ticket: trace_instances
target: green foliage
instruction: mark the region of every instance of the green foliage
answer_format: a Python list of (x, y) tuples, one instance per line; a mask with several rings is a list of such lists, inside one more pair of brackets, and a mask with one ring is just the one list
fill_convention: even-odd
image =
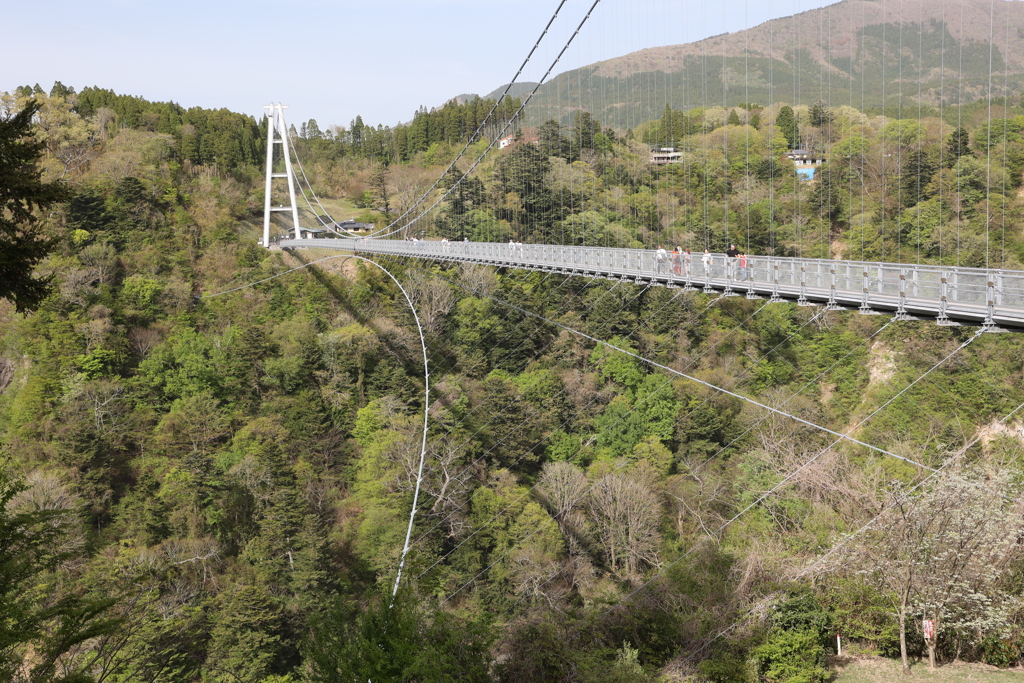
[(35, 309), (49, 293), (49, 278), (34, 278), (34, 269), (47, 255), (55, 244), (41, 229), (39, 223), (39, 212), (67, 197), (67, 191), (62, 184), (42, 182), (40, 169), (36, 165), (43, 153), (46, 143), (32, 136), (32, 120), (42, 106), (41, 102), (31, 101), (14, 114), (0, 116), (0, 253), (4, 254), (0, 262), (0, 297), (12, 301), (20, 312)]
[(799, 144), (799, 139), (798, 124), (792, 107), (787, 105), (781, 108), (775, 120), (775, 125), (785, 138), (787, 144), (790, 149), (796, 148)]
[(283, 672), (285, 652), (281, 640), (282, 616), (278, 607), (266, 592), (254, 586), (238, 586), (226, 593), (210, 635), (209, 652), (207, 660), (208, 679), (219, 683), (234, 680), (262, 680), (270, 674)]
[(1019, 639), (1008, 638), (989, 635), (981, 641), (982, 659), (988, 665), (1004, 668), (1013, 666), (1020, 661), (1022, 654)]
[(90, 680), (87, 668), (81, 668), (75, 663), (64, 664), (61, 659), (69, 649), (112, 632), (118, 627), (118, 620), (110, 617), (108, 611), (114, 601), (109, 598), (77, 594), (62, 582), (60, 566), (74, 556), (64, 548), (64, 537), (69, 532), (65, 510), (49, 510), (12, 511), (12, 500), (26, 488), (12, 479), (4, 468), (0, 468), (0, 676), (12, 681), (16, 673), (28, 676), (30, 681), (71, 683)]
[[(415, 280), (401, 263), (387, 266), (416, 286), (417, 307), (432, 318), (428, 450), (406, 574), (414, 581), (400, 601), (366, 597), (391, 582), (408, 521), (422, 437), (423, 364), (398, 290), (375, 268), (318, 264), (222, 297), (194, 299), (293, 269), (295, 256), (254, 246), (263, 185), (257, 168), (265, 125), (231, 113), (191, 110), (88, 89), (63, 132), (50, 138), (45, 117), (71, 113), (69, 103), (38, 112), (48, 145), (41, 167), (59, 176), (61, 139), (88, 146), (90, 165), (67, 171), (77, 189), (67, 202), (50, 206), (60, 243), (43, 264), (58, 285), (35, 313), (0, 319), (0, 448), (27, 485), (0, 509), (0, 520), (35, 520), (10, 532), (16, 546), (0, 557), (1, 610), (32, 636), (1, 648), (7, 667), (60, 649), (49, 633), (68, 638), (67, 671), (115, 681), (451, 680), (646, 681), (683, 652), (706, 680), (819, 680), (834, 624), (863, 648), (891, 655), (898, 641), (886, 593), (852, 575), (801, 580), (764, 624), (738, 623), (748, 607), (779, 593), (779, 577), (876, 513), (888, 478), (914, 475), (839, 444), (749, 511), (742, 511), (828, 443), (784, 418), (767, 418), (751, 404), (674, 377), (524, 313), (531, 312), (843, 433), (959, 343), (961, 333), (902, 322), (864, 344), (885, 319), (770, 305), (567, 275), (473, 266), (433, 269), (472, 290)], [(520, 132), (465, 179), (452, 172), (439, 185), (448, 195), (424, 230), (434, 237), (644, 248), (663, 244), (721, 249), (734, 240), (752, 253), (889, 258), (919, 245), (922, 261), (980, 263), (986, 229), (1005, 222), (1007, 268), (1024, 255), (1017, 188), (1024, 159), (1013, 110), (987, 128), (965, 108), (954, 159), (935, 125), (819, 104), (804, 120), (809, 143), (826, 145), (829, 160), (811, 184), (794, 185), (782, 120), (758, 131), (770, 108), (663, 110), (622, 138), (584, 110), (540, 125), (536, 146)], [(1018, 405), (1020, 336), (986, 335), (858, 429), (858, 437), (936, 466), (984, 429), (990, 436), (963, 455), (983, 463), (1013, 462), (1020, 448), (991, 430), (995, 420)], [(451, 104), (397, 127), (300, 125), (296, 145), (315, 187), (376, 209), (390, 191), (449, 159), (483, 121), (481, 103)], [(1005, 664), (1017, 656), (1013, 632), (989, 636), (958, 628), (961, 656)], [(681, 163), (652, 168), (642, 142), (679, 148)], [(125, 625), (115, 634), (102, 630), (108, 613)], [(49, 608), (67, 605), (66, 627)]]
[(818, 635), (809, 629), (774, 631), (764, 644), (753, 649), (753, 656), (757, 663), (760, 680), (770, 683), (824, 683), (831, 679), (831, 672), (824, 667), (824, 648), (820, 645)]
[(427, 683), (439, 683), (455, 679), (481, 683), (489, 681), (490, 654), (488, 650), (491, 640), (486, 623), (480, 620), (460, 619), (441, 611), (432, 611), (404, 588), (395, 598), (385, 595), (374, 596), (363, 606), (337, 600), (314, 619), (309, 637), (305, 640), (303, 650), (310, 667), (308, 678), (316, 683), (352, 683), (366, 680)]

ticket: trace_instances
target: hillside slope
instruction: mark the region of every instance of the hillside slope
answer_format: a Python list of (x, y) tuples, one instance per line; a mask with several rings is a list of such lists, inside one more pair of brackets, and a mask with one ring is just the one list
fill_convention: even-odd
[(542, 88), (530, 107), (533, 120), (557, 117), (567, 122), (575, 108), (587, 109), (603, 122), (623, 130), (660, 115), (667, 101), (674, 108), (723, 105), (733, 106), (743, 102), (808, 104), (818, 101), (867, 108), (917, 107), (917, 102), (932, 106), (970, 102), (989, 95), (990, 76), (993, 97), (1019, 91), (1024, 78), (1024, 4), (1017, 2), (990, 3), (983, 0), (964, 0), (960, 3), (937, 3), (920, 0), (886, 3), (869, 0), (845, 0), (827, 7), (773, 20), (755, 27), (686, 44), (650, 48), (562, 73)]

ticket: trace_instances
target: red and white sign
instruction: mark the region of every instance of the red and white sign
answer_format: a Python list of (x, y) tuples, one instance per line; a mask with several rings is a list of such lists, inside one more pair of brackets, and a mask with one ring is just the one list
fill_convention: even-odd
[(933, 620), (929, 620), (925, 619), (927, 620), (923, 620), (923, 633), (925, 639), (934, 639), (935, 635), (934, 626)]

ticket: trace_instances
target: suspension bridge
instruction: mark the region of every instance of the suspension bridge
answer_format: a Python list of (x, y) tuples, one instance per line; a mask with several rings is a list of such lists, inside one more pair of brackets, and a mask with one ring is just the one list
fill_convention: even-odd
[(516, 244), (368, 239), (283, 240), (279, 245), (286, 249), (316, 248), (345, 250), (364, 254), (383, 254), (448, 262), (462, 262), (609, 279), (692, 290), (792, 302), (802, 305), (823, 305), (832, 310), (858, 310), (865, 314), (890, 313), (900, 320), (933, 319), (942, 325), (977, 324), (988, 330), (1024, 329), (1024, 271), (1007, 271), (914, 264), (895, 264), (779, 257), (747, 257), (743, 266), (740, 259), (720, 253), (710, 255), (710, 261), (705, 267), (700, 255), (663, 254), (650, 250), (535, 244)]
[[(460, 203), (458, 193), (473, 181), (488, 158), (505, 153), (498, 144), (521, 122), (520, 116), (553, 71), (599, 3), (594, 2), (578, 25), (572, 25), (564, 33), (564, 44), (559, 43), (552, 53), (555, 55), (543, 75), (535, 76), (536, 84), (514, 116), (504, 121), (484, 121), (497, 129), (482, 150), (472, 144), (481, 140), (484, 124), (471, 136), (463, 149), (430, 186), (394, 221), (371, 230), (369, 236), (350, 233), (328, 213), (315, 195), (299, 159), (292, 159), (290, 136), (280, 105), (269, 106), (265, 219), (262, 245), (289, 250), (325, 251), (336, 254), (324, 258), (356, 258), (373, 262), (386, 272), (400, 289), (401, 283), (389, 270), (390, 258), (427, 272), (429, 263), (480, 264), (500, 269), (528, 270), (564, 277), (604, 278), (624, 285), (635, 284), (638, 292), (653, 286), (717, 295), (707, 298), (707, 305), (692, 314), (689, 323), (728, 296), (744, 297), (764, 302), (745, 320), (739, 322), (739, 329), (773, 302), (786, 302), (820, 309), (797, 329), (786, 332), (783, 340), (752, 362), (751, 367), (774, 357), (778, 362), (791, 362), (775, 353), (779, 347), (793, 340), (800, 330), (827, 311), (858, 311), (861, 314), (891, 316), (856, 347), (848, 349), (841, 357), (787, 397), (768, 405), (733, 387), (718, 386), (695, 375), (693, 367), (701, 358), (689, 360), (686, 365), (670, 367), (547, 319), (547, 322), (587, 338), (593, 344), (630, 355), (665, 377), (665, 386), (678, 377), (697, 383), (716, 393), (729, 395), (761, 411), (761, 417), (688, 474), (694, 477), (698, 469), (740, 442), (769, 416), (793, 420), (828, 436), (826, 446), (785, 474), (751, 503), (724, 521), (717, 529), (705, 530), (707, 536), (672, 561), (652, 573), (610, 609), (620, 606), (687, 557), (706, 540), (720, 539), (721, 531), (799, 476), (808, 467), (842, 443), (869, 450), (885, 459), (894, 458), (912, 466), (917, 474), (912, 491), (924, 486), (963, 457), (983, 436), (979, 434), (966, 436), (952, 454), (936, 466), (910, 459), (897, 450), (880, 444), (869, 444), (856, 437), (861, 426), (903, 398), (911, 390), (952, 358), (982, 337), (982, 332), (1024, 331), (1024, 271), (1007, 267), (1005, 238), (1007, 227), (1005, 205), (999, 211), (1001, 224), (998, 225), (994, 214), (995, 196), (1008, 197), (1006, 175), (993, 174), (991, 152), (983, 173), (985, 196), (989, 198), (984, 207), (984, 259), (979, 262), (1000, 267), (968, 267), (948, 264), (949, 261), (960, 262), (961, 230), (968, 222), (958, 217), (943, 225), (943, 202), (960, 202), (960, 185), (967, 183), (962, 177), (969, 169), (956, 165), (945, 181), (940, 171), (936, 186), (938, 188), (939, 213), (938, 240), (942, 245), (942, 231), (945, 228), (948, 242), (955, 232), (954, 258), (948, 246), (937, 258), (921, 258), (923, 244), (920, 213), (917, 216), (917, 244), (911, 244), (906, 229), (895, 237), (896, 240), (907, 239), (906, 249), (918, 251), (916, 262), (770, 255), (775, 253), (801, 253), (807, 242), (800, 235), (807, 216), (800, 216), (800, 181), (797, 178), (792, 191), (797, 197), (791, 227), (793, 236), (791, 245), (776, 242), (776, 231), (782, 232), (779, 223), (771, 222), (771, 245), (766, 254), (749, 253), (744, 259), (709, 250), (712, 245), (722, 247), (734, 238), (751, 252), (751, 221), (749, 208), (754, 201), (750, 188), (760, 170), (754, 169), (750, 158), (750, 139), (756, 134), (751, 108), (731, 135), (746, 142), (747, 158), (738, 162), (744, 179), (724, 188), (724, 225), (711, 226), (712, 179), (706, 173), (696, 193), (688, 189), (678, 191), (703, 214), (703, 235), (698, 228), (692, 236), (693, 255), (611, 245), (581, 246), (577, 238), (568, 243), (520, 243), (517, 233), (550, 235), (554, 232), (528, 229), (537, 226), (515, 225), (496, 242), (440, 239), (442, 233), (431, 224), (440, 212)], [(979, 326), (975, 335), (963, 337), (962, 343), (917, 377), (901, 386), (893, 386), (893, 395), (840, 432), (798, 416), (788, 404), (809, 388), (812, 392), (820, 381), (842, 362), (873, 340), (891, 324), (904, 321), (930, 321), (944, 327)], [(854, 254), (853, 214), (859, 209), (862, 226), (871, 212), (866, 209), (873, 188), (868, 187), (865, 171), (871, 164), (881, 164), (880, 192), (885, 195), (887, 182), (916, 191), (918, 203), (926, 201), (922, 181), (915, 184), (902, 183), (900, 176), (908, 167), (902, 157), (916, 154), (919, 169), (923, 166), (920, 137), (915, 140), (916, 146), (904, 144), (901, 139), (891, 142), (892, 150), (887, 151), (883, 137), (881, 152), (869, 160), (866, 143), (838, 159), (847, 165), (840, 188), (847, 192), (850, 248), (844, 254)], [(424, 359), (424, 431), (414, 498), (419, 496), (425, 467), (428, 472), (433, 466), (428, 462), (430, 449), (436, 447), (437, 437), (429, 444), (427, 418), (430, 407), (429, 367), (432, 361), (422, 329), (419, 329)], [(416, 520), (417, 502), (414, 501), (398, 571), (397, 588), (407, 555), (449, 517), (436, 521), (431, 529)], [(729, 110), (725, 76), (727, 40), (721, 39), (721, 54), (701, 54), (705, 68), (720, 56), (723, 76), (723, 96), (719, 103), (707, 99), (708, 72), (702, 72), (704, 101), (689, 103), (703, 108), (713, 105)], [(460, 546), (505, 513), (503, 509), (438, 556), (422, 561), (418, 580), (459, 551)], [(442, 602), (452, 599), (529, 540), (539, 529), (519, 540), (469, 581), (449, 592)], [(300, 227), (298, 186), (305, 205), (302, 213), (323, 231), (335, 233), (335, 238), (302, 239), (303, 229)], [(497, 102), (506, 98), (567, 2), (561, 1), (537, 42)], [(761, 197), (765, 196), (774, 222), (774, 204), (788, 179), (771, 175)], [(694, 146), (676, 154), (681, 158), (711, 154), (706, 126), (693, 134), (703, 139)], [(283, 227), (295, 237), (277, 241), (270, 239), (273, 215), (290, 215), (292, 224)], [(988, 150), (992, 150), (993, 71), (990, 47), (990, 67), (988, 73)], [(832, 101), (831, 92), (824, 91), (826, 81), (831, 89), (831, 75), (826, 80), (824, 66), (816, 82), (820, 102), (832, 107), (843, 103)], [(643, 158), (631, 170), (654, 186), (659, 172)], [(582, 500), (602, 482), (626, 466), (619, 463), (604, 477), (581, 489), (569, 504), (570, 507)], [(654, 112), (669, 103), (652, 93), (635, 109)], [(271, 200), (275, 180), (288, 180), (288, 202)], [(747, 208), (746, 221), (736, 220), (729, 226), (729, 202)], [(1008, 425), (1024, 404), (1004, 413), (996, 423), (1000, 427)], [(957, 94), (964, 92), (963, 48), (960, 48)], [(536, 591), (558, 579), (564, 568), (559, 568), (539, 581)], [(856, 34), (853, 29), (845, 45), (867, 45), (866, 34)], [(585, 102), (556, 100), (552, 109), (561, 110), (564, 106), (585, 109)], [(832, 237), (827, 228), (816, 239), (825, 245), (815, 253), (831, 252), (827, 244)], [(845, 92), (852, 109), (856, 88), (855, 76), (847, 83)], [(1010, 56), (1010, 8), (1007, 6), (1005, 53)], [(562, 216), (580, 213), (585, 208), (582, 204), (563, 207)], [(847, 3), (852, 18), (855, 10), (866, 13), (868, 3)], [(899, 106), (903, 107), (903, 64), (901, 55), (899, 84)], [(799, 69), (793, 70), (793, 99), (799, 92)], [(486, 452), (469, 463), (456, 479), (486, 458)], [(472, 292), (489, 297), (508, 309), (516, 307), (488, 293)], [(878, 212), (884, 242), (886, 229), (885, 211)], [(860, 529), (868, 529), (886, 511), (883, 509)], [(852, 122), (844, 135), (858, 143)], [(282, 148), (283, 163), (275, 165), (275, 150)], [(921, 114), (921, 86), (917, 88), (918, 100), (913, 106)], [(960, 0), (961, 34), (963, 30), (963, 4), (972, 0)], [(991, 27), (997, 20), (995, 6), (990, 11)], [(836, 25), (848, 17), (836, 10)], [(779, 37), (767, 29), (769, 45)], [(774, 86), (769, 70), (767, 85), (769, 94)], [(923, 37), (917, 48), (919, 58), (924, 53)], [(864, 93), (864, 69), (860, 70), (861, 92)], [(897, 169), (897, 173), (886, 176), (885, 166)], [(415, 314), (415, 307), (403, 288), (403, 294)], [(993, 45), (998, 37), (990, 26), (990, 38)], [(899, 256), (903, 243), (898, 241), (894, 255)], [(537, 484), (528, 490), (524, 497), (536, 493)], [(918, 3), (923, 23), (925, 3)], [(828, 51), (833, 49), (830, 23)], [(728, 151), (728, 137), (723, 137), (722, 147)], [(861, 206), (854, 206), (853, 196), (856, 194)], [(427, 239), (409, 239), (414, 233)], [(881, 20), (887, 18), (883, 2)], [(861, 236), (861, 253), (864, 253), (864, 237)], [(539, 318), (539, 313), (520, 311)], [(898, 224), (902, 208), (896, 210)], [(902, 27), (898, 41), (903, 45)], [(700, 49), (714, 49), (713, 43)], [(709, 248), (706, 260), (702, 250)], [(751, 74), (745, 72), (744, 79), (749, 80)], [(826, 33), (823, 19), (821, 34)], [(918, 64), (919, 74), (926, 71)], [(776, 165), (768, 165), (772, 174)], [(544, 446), (536, 443), (531, 450)], [(620, 117), (629, 120), (628, 112)], [(750, 55), (745, 47), (743, 57)], [(731, 196), (728, 188), (736, 188)]]

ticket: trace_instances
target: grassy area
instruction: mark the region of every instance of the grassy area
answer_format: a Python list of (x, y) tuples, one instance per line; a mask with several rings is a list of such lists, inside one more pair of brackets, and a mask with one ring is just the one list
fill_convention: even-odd
[[(357, 209), (352, 202), (345, 198), (333, 199), (329, 199), (320, 197), (320, 204), (334, 217), (338, 220), (343, 220), (353, 218), (364, 211), (363, 209)], [(300, 205), (305, 209), (305, 204), (300, 199)]]
[[(971, 663), (959, 663), (945, 664), (932, 672), (925, 661), (912, 666), (911, 679), (933, 681), (937, 683), (957, 683), (969, 681), (982, 681), (986, 683), (1016, 683), (1024, 681), (1024, 668), (1001, 669), (983, 664)], [(904, 679), (901, 663), (897, 660), (878, 658), (845, 658), (836, 665), (837, 676), (834, 683), (889, 683)]]

